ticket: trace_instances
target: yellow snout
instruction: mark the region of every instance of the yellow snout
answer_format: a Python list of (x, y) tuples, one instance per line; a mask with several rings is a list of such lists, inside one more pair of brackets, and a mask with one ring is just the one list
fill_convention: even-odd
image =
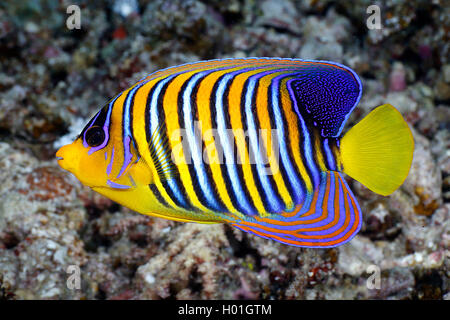
[[(83, 146), (82, 145), (81, 141), (77, 140), (70, 144), (66, 145), (62, 147), (57, 151), (56, 156), (58, 160), (58, 163), (61, 167), (62, 168), (75, 174), (75, 172), (74, 172), (78, 166), (79, 160), (79, 154), (76, 150)], [(79, 144), (81, 146), (76, 146)]]
[(56, 156), (58, 159), (58, 164), (64, 169), (72, 173), (85, 185), (91, 187), (96, 186), (107, 187), (106, 163), (104, 153), (104, 151), (98, 151), (91, 154), (88, 153), (89, 149), (84, 147), (81, 139), (78, 139), (71, 144), (62, 147), (57, 151)]

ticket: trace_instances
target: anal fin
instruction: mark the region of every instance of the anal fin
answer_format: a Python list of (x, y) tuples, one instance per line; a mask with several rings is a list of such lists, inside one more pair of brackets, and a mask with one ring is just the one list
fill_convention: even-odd
[(321, 173), (321, 183), (303, 205), (299, 205), (293, 212), (287, 213), (275, 214), (265, 217), (252, 217), (230, 223), (235, 227), (258, 236), (275, 240), (289, 245), (312, 248), (320, 248), (335, 247), (344, 244), (353, 238), (360, 229), (362, 220), (361, 211), (358, 202), (340, 172), (330, 171)]

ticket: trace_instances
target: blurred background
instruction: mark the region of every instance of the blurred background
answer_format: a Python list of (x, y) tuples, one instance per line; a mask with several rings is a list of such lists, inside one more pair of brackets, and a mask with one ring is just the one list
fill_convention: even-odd
[[(410, 1), (252, 0), (199, 0), (7, 1), (0, 4), (0, 299), (385, 299), (449, 299), (450, 189), (449, 111), (450, 93), (450, 64), (449, 59), (450, 7), (446, 1), (414, 0)], [(56, 149), (74, 139), (89, 118), (112, 97), (148, 74), (161, 68), (206, 59), (253, 56), (282, 57), (331, 60), (351, 67), (363, 79), (363, 97), (348, 122), (349, 127), (379, 104), (391, 103), (402, 113), (412, 128), (416, 144), (412, 168), (405, 184), (390, 197), (377, 196), (355, 181), (349, 181), (362, 207), (364, 222), (361, 232), (351, 242), (338, 248), (317, 250), (297, 248), (255, 237), (223, 225), (185, 224), (139, 215), (95, 193), (58, 167), (54, 156)]]

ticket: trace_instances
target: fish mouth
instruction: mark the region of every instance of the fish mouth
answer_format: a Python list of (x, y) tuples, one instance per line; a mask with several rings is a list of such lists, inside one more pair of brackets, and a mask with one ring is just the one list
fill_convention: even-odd
[(62, 166), (62, 162), (64, 159), (63, 155), (62, 157), (63, 153), (62, 151), (61, 153), (61, 149), (63, 148), (60, 148), (56, 153), (55, 155), (57, 162), (60, 166)]
[(66, 170), (68, 170), (67, 161), (65, 161), (64, 157), (58, 155), (58, 152), (56, 156), (55, 155), (58, 164), (60, 167)]
[(74, 150), (70, 148), (70, 144), (62, 147), (56, 152), (55, 157), (57, 161), (57, 163), (61, 168), (70, 172), (73, 172), (78, 163), (74, 157), (72, 153), (73, 151)]
[(68, 170), (67, 163), (67, 162), (63, 160), (65, 159), (61, 157), (57, 157), (57, 162), (59, 166), (63, 169)]
[(64, 158), (60, 156), (56, 156), (56, 158), (58, 165), (62, 167), (63, 168), (64, 168), (63, 165)]

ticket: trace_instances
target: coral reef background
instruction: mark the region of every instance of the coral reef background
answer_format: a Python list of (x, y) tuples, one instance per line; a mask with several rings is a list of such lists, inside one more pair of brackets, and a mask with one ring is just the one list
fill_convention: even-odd
[[(0, 299), (376, 299), (450, 299), (450, 202), (450, 141), (449, 137), (450, 101), (450, 7), (442, 0), (385, 1), (277, 0), (151, 0), (71, 1), (1, 1), (0, 6)], [(362, 100), (349, 121), (349, 127), (378, 105), (389, 102), (400, 110), (412, 128), (416, 144), (412, 168), (404, 185), (389, 197), (377, 196), (355, 181), (349, 180), (363, 210), (364, 222), (361, 232), (349, 243), (338, 248), (317, 250), (292, 247), (246, 234), (225, 225), (204, 225), (174, 222), (140, 215), (120, 206), (84, 187), (72, 176), (58, 167), (54, 155), (57, 148), (73, 139), (90, 117), (113, 96), (151, 72), (164, 67), (205, 59), (247, 56), (273, 56), (331, 60), (350, 66), (361, 76), (364, 88)], [(81, 10), (81, 30), (66, 28), (67, 6), (77, 3)], [(382, 29), (367, 28), (367, 6), (380, 5)], [(80, 266), (81, 288), (72, 289), (67, 285), (69, 265)], [(380, 270), (380, 289), (370, 289), (367, 284), (373, 274), (373, 270)]]

